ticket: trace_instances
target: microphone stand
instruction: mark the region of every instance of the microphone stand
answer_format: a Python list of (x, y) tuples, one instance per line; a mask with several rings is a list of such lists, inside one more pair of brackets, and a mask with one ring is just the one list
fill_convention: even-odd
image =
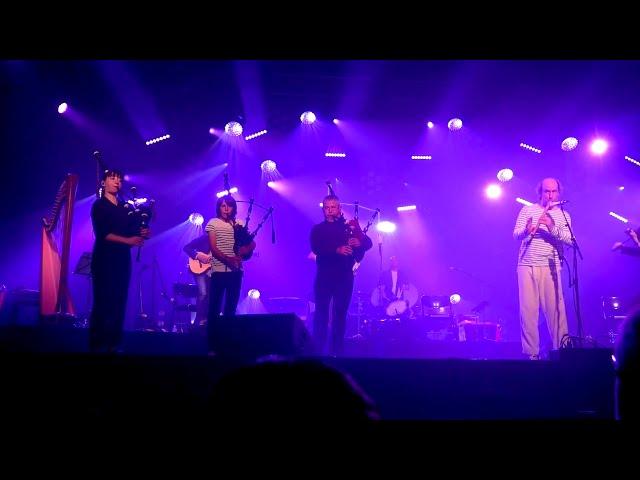
[[(573, 275), (570, 271), (569, 280), (569, 286), (573, 289), (577, 324), (577, 345), (581, 348), (583, 344), (583, 327), (580, 306), (579, 286), (578, 275), (578, 255), (582, 261), (583, 257), (570, 223), (567, 218), (564, 208), (560, 204), (560, 209), (565, 220), (565, 224), (569, 230), (573, 249)], [(563, 256), (561, 257), (566, 262)]]

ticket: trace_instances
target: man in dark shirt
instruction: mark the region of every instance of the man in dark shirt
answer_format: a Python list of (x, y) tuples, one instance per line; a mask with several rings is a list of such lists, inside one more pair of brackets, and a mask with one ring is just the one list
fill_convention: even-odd
[(198, 289), (198, 294), (196, 302), (196, 311), (195, 326), (202, 326), (206, 325), (209, 301), (209, 288), (211, 280), (211, 265), (212, 257), (208, 234), (206, 233), (197, 237), (186, 245), (182, 250), (192, 259), (198, 261), (202, 268), (210, 267), (201, 273), (192, 272)]
[(353, 285), (353, 267), (356, 260), (361, 261), (365, 252), (372, 247), (372, 241), (355, 226), (345, 222), (341, 213), (340, 200), (334, 195), (327, 195), (323, 201), (323, 212), (326, 220), (312, 227), (310, 238), (311, 248), (316, 257), (317, 270), (314, 287), (315, 299), (315, 312), (313, 326), (314, 341), (319, 352), (323, 352), (328, 332), (329, 304), (333, 298), (333, 312), (332, 337), (330, 353), (334, 355), (342, 354), (343, 348), (347, 311), (351, 300)]

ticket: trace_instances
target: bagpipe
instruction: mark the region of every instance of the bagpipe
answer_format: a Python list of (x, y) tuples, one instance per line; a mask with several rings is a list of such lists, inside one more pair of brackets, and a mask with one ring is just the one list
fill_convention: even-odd
[[(234, 245), (233, 249), (235, 254), (240, 256), (244, 260), (250, 259), (253, 255), (253, 250), (240, 254), (240, 248), (250, 245), (254, 240), (259, 231), (268, 218), (273, 215), (274, 207), (265, 207), (255, 202), (253, 198), (248, 201), (241, 201), (237, 200), (236, 203), (248, 203), (249, 205), (244, 225), (236, 222), (233, 223), (234, 235)], [(249, 225), (252, 211), (254, 205), (267, 211), (253, 232), (249, 232)], [(226, 193), (231, 191), (227, 172), (224, 175), (224, 185)], [(275, 231), (272, 216), (272, 243), (275, 243)]]
[[(124, 201), (124, 205), (131, 223), (132, 235), (140, 235), (140, 230), (149, 228), (153, 213), (155, 200), (145, 197), (138, 196), (136, 187), (132, 186), (129, 190), (129, 195), (124, 195), (123, 192), (119, 192)], [(100, 151), (94, 151), (93, 155), (97, 162), (97, 186), (96, 195), (98, 199), (103, 195), (101, 183), (102, 175), (112, 170), (106, 167), (102, 160)], [(136, 261), (140, 260), (141, 247), (138, 247)]]
[[(347, 221), (343, 212), (341, 214), (337, 221), (343, 224), (345, 228), (345, 234), (347, 238), (347, 243), (349, 238), (356, 238), (361, 242), (361, 247), (353, 247), (353, 254), (354, 258), (358, 263), (363, 260), (366, 250), (363, 245), (364, 245), (365, 237), (369, 229), (380, 212), (380, 208), (376, 208), (370, 219), (363, 230), (360, 225), (359, 220), (359, 202), (356, 201), (352, 204), (344, 203), (344, 205), (354, 206), (354, 218)], [(329, 194), (335, 196), (335, 193), (329, 180), (326, 183)], [(372, 209), (365, 207), (361, 207), (371, 211)]]

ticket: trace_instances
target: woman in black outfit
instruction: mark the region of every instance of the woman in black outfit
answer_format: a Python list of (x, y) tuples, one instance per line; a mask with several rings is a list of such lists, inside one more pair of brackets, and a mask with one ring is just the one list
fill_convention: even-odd
[(148, 228), (141, 229), (134, 217), (117, 196), (122, 184), (123, 174), (114, 170), (105, 170), (102, 179), (102, 195), (92, 205), (91, 216), (95, 238), (91, 264), (93, 295), (93, 306), (89, 323), (89, 349), (94, 352), (116, 352), (119, 347), (122, 337), (131, 269), (131, 258), (130, 249), (134, 246), (141, 246), (150, 233)]

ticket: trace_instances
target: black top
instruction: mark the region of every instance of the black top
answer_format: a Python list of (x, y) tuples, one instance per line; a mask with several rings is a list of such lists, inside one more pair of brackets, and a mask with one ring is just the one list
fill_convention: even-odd
[(91, 217), (95, 236), (94, 255), (122, 255), (129, 254), (131, 246), (125, 244), (106, 240), (106, 236), (111, 233), (112, 234), (128, 237), (139, 234), (139, 229), (133, 216), (128, 214), (133, 210), (126, 209), (124, 202), (118, 200), (118, 205), (115, 205), (103, 196), (92, 204)]
[(365, 252), (372, 247), (372, 242), (370, 238), (365, 235), (361, 246), (354, 250), (354, 255), (341, 255), (335, 251), (341, 246), (348, 245), (349, 233), (349, 226), (343, 222), (339, 221), (329, 222), (325, 221), (316, 225), (312, 228), (310, 238), (311, 248), (316, 257), (316, 261), (319, 272), (344, 272), (351, 271), (356, 259), (361, 260)]
[(209, 237), (207, 233), (206, 233), (198, 237), (197, 237), (190, 242), (184, 246), (183, 250), (190, 258), (195, 259), (197, 252), (202, 252), (206, 254), (210, 253), (211, 249), (209, 241)]

